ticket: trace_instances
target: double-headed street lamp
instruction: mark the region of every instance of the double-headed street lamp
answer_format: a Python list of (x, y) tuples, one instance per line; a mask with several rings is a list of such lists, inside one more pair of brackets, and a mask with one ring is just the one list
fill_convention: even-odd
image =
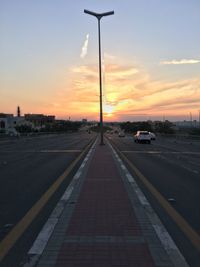
[(100, 28), (100, 21), (102, 17), (112, 15), (114, 14), (114, 11), (107, 12), (103, 13), (98, 13), (87, 10), (84, 10), (85, 13), (96, 17), (98, 21), (98, 31), (99, 49), (99, 76), (100, 94), (100, 134), (101, 138), (100, 145), (104, 145), (103, 138), (103, 115), (102, 98), (102, 82), (101, 65), (101, 45)]

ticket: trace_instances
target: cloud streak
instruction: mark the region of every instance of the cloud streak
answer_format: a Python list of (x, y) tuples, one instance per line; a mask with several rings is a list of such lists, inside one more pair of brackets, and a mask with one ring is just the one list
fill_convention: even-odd
[(89, 33), (88, 35), (87, 33), (86, 38), (82, 47), (80, 57), (83, 58), (87, 55), (88, 46), (89, 40)]
[(200, 63), (200, 60), (198, 59), (180, 59), (182, 60), (177, 60), (163, 61), (159, 64), (164, 65), (176, 65), (191, 64), (195, 64)]

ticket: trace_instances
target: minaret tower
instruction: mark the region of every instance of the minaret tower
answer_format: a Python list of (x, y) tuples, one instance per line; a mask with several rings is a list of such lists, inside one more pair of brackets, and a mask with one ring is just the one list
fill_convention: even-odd
[(21, 117), (21, 111), (19, 105), (17, 108), (17, 117)]

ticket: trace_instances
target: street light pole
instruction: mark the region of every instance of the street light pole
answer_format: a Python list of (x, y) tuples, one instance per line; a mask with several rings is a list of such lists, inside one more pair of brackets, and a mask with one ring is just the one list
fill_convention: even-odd
[(100, 96), (100, 145), (104, 145), (103, 138), (103, 113), (102, 96), (102, 74), (101, 57), (101, 43), (100, 26), (100, 21), (103, 16), (113, 15), (114, 13), (114, 11), (107, 12), (103, 13), (97, 13), (92, 11), (86, 10), (84, 10), (84, 13), (91, 15), (96, 17), (98, 21), (98, 33), (99, 51), (99, 78)]

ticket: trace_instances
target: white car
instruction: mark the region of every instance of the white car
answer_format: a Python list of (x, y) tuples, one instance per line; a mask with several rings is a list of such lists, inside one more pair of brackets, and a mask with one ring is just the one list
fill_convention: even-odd
[(151, 136), (148, 131), (137, 131), (136, 135), (134, 135), (134, 141), (137, 143), (149, 143), (150, 145), (151, 141)]
[(120, 137), (125, 137), (125, 133), (122, 131), (123, 132), (119, 132), (118, 135)]
[(156, 140), (156, 136), (153, 132), (149, 132), (150, 136), (151, 136), (151, 140)]

